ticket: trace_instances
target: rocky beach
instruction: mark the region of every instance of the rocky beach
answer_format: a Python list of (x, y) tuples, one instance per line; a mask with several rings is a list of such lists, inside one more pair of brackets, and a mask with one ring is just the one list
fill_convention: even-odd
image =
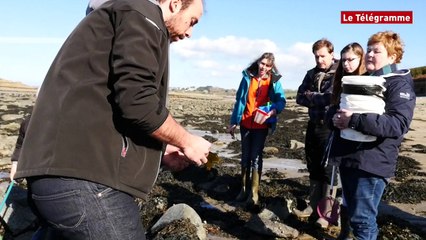
[[(340, 231), (339, 226), (332, 226), (325, 230), (317, 229), (305, 219), (298, 219), (291, 214), (291, 209), (295, 207), (302, 208), (307, 195), (309, 182), (304, 163), (304, 133), (307, 121), (307, 110), (297, 105), (294, 100), (288, 99), (286, 110), (280, 115), (276, 132), (267, 139), (265, 151), (266, 162), (261, 181), (260, 192), (261, 208), (253, 209), (234, 201), (239, 189), (239, 180), (240, 136), (232, 139), (226, 132), (235, 97), (229, 93), (187, 92), (171, 92), (169, 100), (171, 113), (185, 128), (204, 137), (213, 143), (213, 151), (219, 155), (220, 160), (214, 163), (212, 169), (191, 166), (180, 172), (161, 171), (154, 187), (146, 201), (139, 200), (141, 217), (149, 239), (334, 239)], [(426, 231), (426, 98), (418, 98), (413, 121), (401, 147), (396, 176), (387, 187), (380, 209), (378, 221), (380, 229), (379, 239), (425, 239)], [(25, 115), (31, 112), (36, 90), (15, 90), (0, 88), (0, 164), (1, 174), (0, 195), (2, 200), (8, 183), (8, 172), (10, 168), (10, 158), (15, 144), (20, 122)], [(25, 181), (16, 186), (2, 213), (2, 218), (6, 221), (1, 230), (4, 239), (28, 239), (34, 229), (32, 222), (33, 218), (25, 205)]]

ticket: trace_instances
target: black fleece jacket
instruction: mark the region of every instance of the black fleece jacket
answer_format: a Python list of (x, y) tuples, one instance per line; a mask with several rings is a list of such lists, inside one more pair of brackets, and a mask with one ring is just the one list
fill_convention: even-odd
[(49, 175), (79, 178), (99, 183), (128, 193), (138, 197), (145, 198), (155, 182), (159, 169), (164, 144), (148, 136), (163, 124), (168, 115), (166, 100), (168, 84), (168, 68), (169, 34), (163, 20), (160, 7), (152, 2), (137, 0), (110, 1), (84, 18), (70, 35), (58, 53), (45, 78), (35, 105), (23, 147), (16, 178)]

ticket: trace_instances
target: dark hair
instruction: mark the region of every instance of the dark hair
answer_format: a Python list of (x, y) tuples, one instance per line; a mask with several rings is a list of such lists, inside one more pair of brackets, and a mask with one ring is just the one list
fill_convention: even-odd
[(316, 51), (324, 47), (326, 47), (327, 48), (329, 53), (335, 52), (334, 51), (334, 47), (332, 43), (327, 39), (326, 38), (322, 38), (314, 43), (312, 47), (312, 52), (315, 53), (315, 51)]
[(345, 72), (343, 68), (342, 55), (350, 51), (354, 52), (360, 59), (360, 62), (357, 68), (351, 75), (361, 75), (365, 73), (366, 71), (364, 59), (364, 51), (362, 47), (359, 43), (355, 42), (354, 42), (347, 45), (341, 50), (339, 63), (334, 76), (333, 85), (333, 90), (331, 98), (331, 103), (332, 105), (336, 105), (340, 104), (340, 97), (342, 90), (342, 85), (341, 87), (343, 75), (344, 76), (349, 74)]
[(279, 72), (275, 64), (275, 58), (273, 53), (269, 52), (266, 52), (261, 55), (261, 56), (251, 63), (247, 69), (247, 71), (254, 75), (257, 75), (258, 73), (258, 68), (259, 62), (263, 60), (264, 59), (266, 59), (270, 61), (272, 65), (272, 67), (271, 71), (278, 74)]
[[(181, 10), (184, 10), (190, 6), (194, 1), (195, 0), (181, 0), (182, 4)], [(166, 1), (167, 0), (158, 0), (159, 3), (162, 3)]]
[(181, 10), (184, 10), (190, 6), (194, 1), (195, 0), (181, 0), (182, 2), (182, 6)]

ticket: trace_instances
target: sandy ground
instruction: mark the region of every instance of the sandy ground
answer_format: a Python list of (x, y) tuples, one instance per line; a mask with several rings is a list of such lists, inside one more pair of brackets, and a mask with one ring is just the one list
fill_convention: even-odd
[[(415, 145), (421, 145), (426, 146), (426, 96), (421, 98), (417, 98), (416, 106), (413, 120), (410, 126), (410, 131), (406, 134), (404, 142), (402, 143), (400, 155), (401, 155), (413, 158), (421, 164), (422, 172), (426, 174), (426, 153), (422, 152), (413, 152), (412, 149), (417, 147)], [(384, 211), (390, 211), (393, 215), (402, 217), (406, 219), (410, 219), (416, 222), (420, 225), (423, 230), (426, 230), (426, 203), (424, 200), (421, 204), (409, 204), (391, 203), (387, 206), (383, 206), (381, 210)], [(411, 152), (406, 150), (411, 149)]]
[[(406, 134), (404, 143), (403, 144), (403, 150), (405, 145), (411, 147), (417, 145), (422, 145), (426, 146), (426, 97), (417, 98), (416, 107), (414, 113), (414, 117), (410, 127), (410, 131)], [(401, 151), (402, 155), (408, 156), (413, 158), (420, 162), (422, 165), (423, 172), (426, 172), (426, 157), (425, 153), (416, 153), (405, 151)]]

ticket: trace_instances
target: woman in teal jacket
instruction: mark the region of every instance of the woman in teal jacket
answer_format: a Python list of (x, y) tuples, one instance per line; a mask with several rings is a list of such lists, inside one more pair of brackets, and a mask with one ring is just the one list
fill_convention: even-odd
[[(241, 164), (241, 176), (242, 188), (236, 199), (238, 201), (243, 201), (247, 200), (247, 203), (253, 205), (259, 205), (259, 199), (258, 195), (260, 178), (262, 170), (263, 158), (262, 154), (267, 135), (275, 129), (276, 125), (276, 115), (280, 113), (284, 108), (286, 103), (285, 96), (282, 86), (279, 80), (281, 77), (275, 65), (275, 58), (273, 53), (265, 53), (249, 65), (249, 67), (242, 72), (243, 76), (239, 87), (236, 94), (236, 100), (228, 131), (233, 135), (238, 124), (240, 126), (242, 151)], [(256, 117), (256, 114), (260, 114), (260, 109), (265, 110), (266, 114), (263, 118)], [(251, 186), (251, 191), (247, 191)]]

